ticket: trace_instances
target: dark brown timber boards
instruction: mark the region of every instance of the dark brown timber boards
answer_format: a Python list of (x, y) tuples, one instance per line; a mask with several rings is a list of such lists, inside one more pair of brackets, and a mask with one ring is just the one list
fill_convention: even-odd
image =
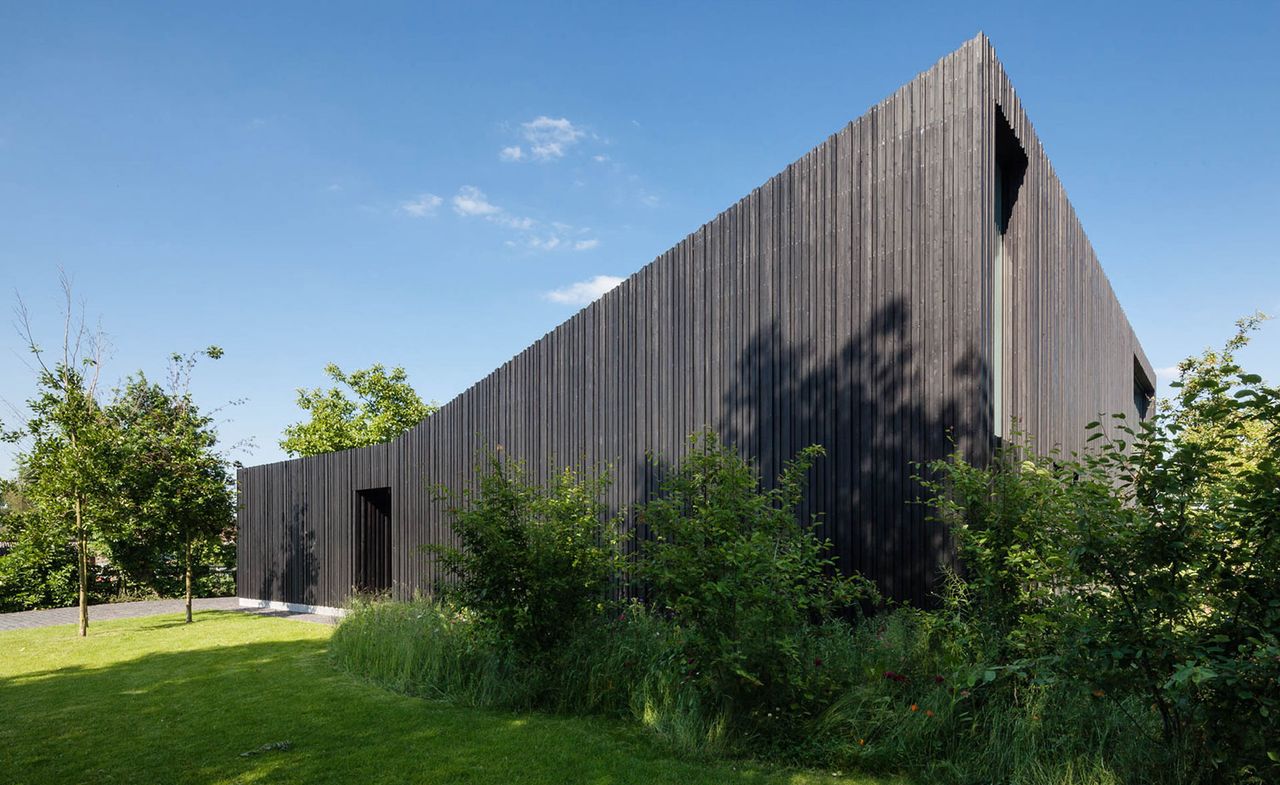
[[(1085, 423), (1109, 412), (1139, 415), (1137, 390), (1155, 376), (989, 41), (980, 34), (473, 386), (393, 443), (244, 469), (240, 473), (238, 591), (243, 598), (340, 607), (356, 586), (385, 582), (398, 597), (430, 589), (439, 577), (420, 547), (450, 538), (444, 506), (431, 502), (431, 486), (469, 487), (479, 450), (497, 444), (543, 479), (562, 465), (610, 466), (614, 480), (607, 503), (623, 511), (655, 489), (647, 452), (678, 460), (690, 433), (709, 426), (753, 457), (768, 478), (803, 445), (821, 443), (829, 454), (815, 469), (805, 513), (820, 514), (843, 566), (873, 576), (889, 595), (925, 604), (952, 550), (917, 504), (912, 465), (959, 449), (973, 461), (987, 457), (998, 435), (1024, 429), (1041, 448), (1082, 449)], [(372, 542), (368, 522), (386, 506), (388, 543)], [(370, 552), (388, 547), (387, 575)]]

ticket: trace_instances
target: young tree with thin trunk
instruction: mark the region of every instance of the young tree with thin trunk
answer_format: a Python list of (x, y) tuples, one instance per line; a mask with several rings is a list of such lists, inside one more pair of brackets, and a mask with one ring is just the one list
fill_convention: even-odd
[(124, 550), (127, 543), (136, 543), (150, 573), (159, 573), (166, 558), (176, 557), (182, 568), (187, 623), (192, 621), (192, 603), (195, 572), (202, 551), (230, 531), (234, 523), (234, 481), (229, 460), (217, 450), (217, 436), (212, 417), (202, 413), (193, 400), (190, 388), (192, 370), (199, 358), (219, 359), (223, 351), (216, 346), (197, 353), (171, 356), (168, 387), (151, 382), (142, 372), (128, 380), (107, 409), (107, 417), (121, 438), (114, 465), (119, 491), (110, 542), (113, 553)]
[(29, 418), (19, 429), (4, 434), (7, 440), (18, 442), (30, 441), (30, 448), (18, 456), (18, 465), (25, 496), (50, 525), (62, 528), (68, 539), (75, 542), (79, 589), (79, 635), (87, 635), (90, 567), (94, 542), (100, 534), (99, 512), (103, 499), (110, 495), (109, 478), (103, 468), (114, 437), (98, 401), (98, 384), (105, 343), (101, 331), (87, 327), (83, 306), (75, 307), (70, 281), (63, 275), (60, 280), (65, 302), (62, 341), (59, 354), (51, 354), (36, 341), (30, 315), (20, 298), (16, 310), (19, 333), (34, 358), (37, 392), (28, 402)]

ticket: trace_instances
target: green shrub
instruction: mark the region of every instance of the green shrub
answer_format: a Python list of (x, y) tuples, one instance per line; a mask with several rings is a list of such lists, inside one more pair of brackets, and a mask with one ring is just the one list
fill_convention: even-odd
[(812, 655), (807, 642), (810, 628), (872, 593), (868, 582), (842, 577), (827, 552), (831, 544), (816, 537), (815, 522), (798, 521), (796, 508), (802, 498), (807, 473), (823, 449), (809, 446), (786, 466), (773, 489), (763, 489), (755, 466), (709, 432), (693, 437), (690, 453), (661, 484), (658, 496), (640, 507), (638, 516), (651, 534), (641, 547), (638, 571), (657, 609), (670, 617), (681, 631), (683, 680), (695, 686), (703, 702), (741, 734), (766, 733), (773, 739), (801, 722), (777, 723), (777, 716), (803, 717), (821, 709), (834, 687)]
[(1118, 419), (1109, 438), (1099, 422), (1091, 424), (1098, 447), (1088, 455), (1049, 460), (1009, 446), (989, 468), (972, 467), (958, 457), (932, 466), (941, 479), (929, 482), (933, 506), (954, 534), (967, 573), (947, 602), (956, 622), (952, 634), (1001, 642), (989, 651), (991, 669), (1017, 686), (1065, 682), (1127, 708), (1134, 734), (1156, 727), (1152, 746), (1174, 762), (1165, 773), (1171, 780), (1274, 781), (1280, 777), (1280, 737), (1273, 731), (1280, 712), (1280, 390), (1243, 371), (1233, 358), (1257, 320), (1246, 320), (1225, 350), (1183, 362), (1176, 401), (1134, 428)]
[(47, 525), (34, 510), (6, 511), (0, 522), (0, 542), (6, 542), (7, 552), (0, 556), (0, 612), (9, 612), (71, 606), (78, 602), (77, 556), (73, 546), (58, 527)]
[(478, 491), (465, 494), (452, 512), (452, 528), (460, 547), (437, 546), (430, 549), (455, 581), (440, 587), (458, 605), (475, 614), (477, 623), (523, 658), (540, 658), (562, 648), (572, 632), (593, 616), (603, 612), (619, 567), (617, 518), (609, 518), (599, 498), (608, 481), (603, 477), (586, 477), (566, 468), (545, 488), (527, 481), (522, 463), (508, 460), (496, 452), (489, 454), (479, 473)]

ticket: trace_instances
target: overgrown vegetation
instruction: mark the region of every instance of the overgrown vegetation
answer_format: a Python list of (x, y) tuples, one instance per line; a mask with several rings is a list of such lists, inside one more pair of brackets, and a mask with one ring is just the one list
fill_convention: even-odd
[(478, 490), (456, 500), (451, 527), (461, 546), (438, 546), (430, 549), (456, 581), (444, 587), (457, 605), (473, 611), (476, 625), (519, 659), (536, 660), (563, 647), (571, 632), (601, 612), (619, 566), (617, 519), (607, 519), (599, 498), (607, 479), (584, 477), (566, 468), (546, 488), (529, 482), (521, 463), (505, 460), (498, 449), (488, 455), (481, 470)]
[(957, 537), (962, 562), (968, 566), (964, 583), (946, 597), (962, 634), (993, 642), (984, 652), (1010, 692), (1023, 684), (1070, 683), (1120, 706), (1128, 700), (1151, 711), (1134, 711), (1134, 732), (1153, 734), (1152, 745), (1168, 753), (1175, 779), (1264, 780), (1280, 776), (1280, 741), (1274, 729), (1280, 714), (1280, 390), (1245, 372), (1234, 358), (1259, 320), (1250, 318), (1222, 351), (1185, 361), (1173, 404), (1137, 426), (1116, 421), (1108, 438), (1101, 422), (1089, 424), (1099, 448), (1085, 456), (1043, 458), (1017, 447), (1007, 448), (989, 468), (972, 467), (958, 458), (934, 466), (942, 479), (929, 483), (935, 508)]
[[(340, 666), (396, 690), (463, 703), (630, 718), (689, 755), (745, 755), (801, 764), (913, 773), (923, 781), (961, 783), (1163, 783), (1270, 782), (1280, 778), (1280, 746), (1275, 729), (1280, 690), (1280, 391), (1239, 367), (1235, 356), (1259, 321), (1252, 318), (1224, 348), (1184, 362), (1176, 396), (1146, 422), (1091, 423), (1093, 448), (1083, 455), (1041, 455), (1012, 442), (987, 466), (972, 466), (959, 455), (920, 470), (925, 499), (957, 544), (965, 572), (950, 577), (934, 611), (887, 607), (864, 619), (855, 610), (873, 596), (865, 582), (837, 574), (811, 522), (796, 519), (796, 504), (816, 448), (803, 451), (771, 488), (764, 488), (753, 465), (705, 434), (636, 517), (650, 532), (626, 570), (647, 602), (604, 599), (607, 531), (596, 485), (562, 481), (545, 490), (509, 478), (501, 464), (488, 464), (478, 495), (457, 512), (465, 533), (453, 559), (466, 579), (443, 601), (359, 603), (334, 636), (333, 652)], [(554, 538), (557, 563), (596, 565), (552, 633), (536, 635), (536, 658), (503, 644), (530, 628), (535, 595), (564, 596), (558, 573), (540, 571), (505, 550), (547, 531), (546, 501), (566, 494), (575, 500), (559, 524), (584, 536)]]

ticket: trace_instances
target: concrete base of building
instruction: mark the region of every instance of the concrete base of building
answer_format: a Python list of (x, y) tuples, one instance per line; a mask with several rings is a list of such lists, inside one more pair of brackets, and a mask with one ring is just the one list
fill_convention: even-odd
[(240, 607), (247, 608), (255, 608), (332, 617), (339, 618), (347, 614), (347, 609), (324, 606), (243, 598), (238, 598)]

